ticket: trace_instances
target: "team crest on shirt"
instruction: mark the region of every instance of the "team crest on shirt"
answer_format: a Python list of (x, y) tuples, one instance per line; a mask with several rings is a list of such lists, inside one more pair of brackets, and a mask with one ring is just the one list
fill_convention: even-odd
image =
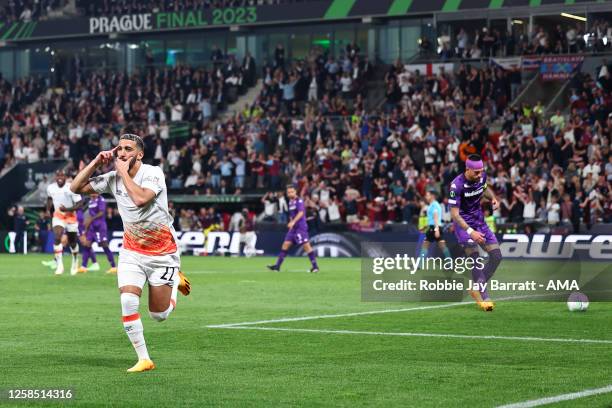
[(449, 194), (449, 195), (451, 198), (455, 198), (456, 194), (454, 193), (456, 192), (451, 190)]

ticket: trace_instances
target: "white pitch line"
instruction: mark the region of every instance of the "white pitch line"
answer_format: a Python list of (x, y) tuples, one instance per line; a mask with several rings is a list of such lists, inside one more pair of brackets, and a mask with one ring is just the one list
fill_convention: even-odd
[(539, 342), (585, 343), (604, 344), (612, 344), (612, 340), (584, 339), (556, 338), (530, 337), (508, 336), (486, 335), (467, 335), (438, 333), (400, 332), (386, 332), (364, 331), (342, 330), (314, 329), (292, 328), (254, 326), (231, 326), (229, 327), (214, 327), (217, 328), (247, 330), (280, 331), (289, 332), (317, 333), (338, 334), (368, 335), (383, 336), (418, 337), (433, 337), (448, 338), (471, 339), (494, 340), (532, 341)]
[[(286, 318), (235, 323), (231, 323), (214, 325), (207, 325), (206, 328), (223, 328), (239, 326), (247, 326), (261, 324), (290, 322), (297, 321), (314, 320), (330, 318), (335, 318), (356, 316), (371, 315), (389, 313), (393, 313), (409, 311), (414, 311), (435, 309), (455, 307), (465, 305), (475, 304), (475, 301), (466, 301), (464, 302), (459, 302), (447, 303), (440, 305), (432, 305), (407, 308), (393, 309), (387, 309), (368, 311), (337, 314), (310, 316)], [(545, 297), (550, 295), (523, 295), (519, 296), (511, 296), (498, 299), (498, 301), (528, 299), (540, 297)]]
[(510, 404), (497, 407), (498, 408), (529, 408), (565, 401), (573, 400), (612, 392), (612, 384), (610, 385), (596, 389), (592, 389), (549, 397)]
[(207, 328), (228, 328), (242, 326), (248, 326), (261, 324), (289, 322), (335, 318), (357, 316), (402, 312), (446, 308), (459, 306), (463, 305), (474, 304), (474, 301), (468, 302), (458, 302), (439, 305), (432, 305), (407, 308), (393, 309), (386, 309), (370, 311), (357, 312), (338, 314), (321, 315), (274, 319), (270, 320), (265, 320), (215, 325), (208, 325)]

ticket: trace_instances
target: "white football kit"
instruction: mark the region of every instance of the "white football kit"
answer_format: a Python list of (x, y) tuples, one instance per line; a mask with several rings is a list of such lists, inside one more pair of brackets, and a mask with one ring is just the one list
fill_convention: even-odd
[(172, 286), (179, 284), (179, 276), (180, 258), (176, 233), (172, 225), (173, 219), (168, 210), (167, 190), (164, 175), (161, 168), (145, 164), (141, 164), (140, 168), (133, 179), (140, 187), (152, 190), (156, 196), (144, 207), (137, 207), (129, 196), (121, 178), (114, 171), (89, 179), (91, 185), (95, 192), (111, 194), (115, 197), (124, 228), (123, 246), (120, 250), (117, 275), (119, 287), (130, 285), (142, 288), (147, 280), (151, 286), (167, 285)]
[(62, 205), (67, 208), (71, 208), (81, 200), (81, 195), (72, 193), (70, 189), (70, 184), (66, 183), (60, 188), (56, 181), (47, 186), (47, 196), (52, 199), (54, 210), (52, 221), (52, 227), (60, 226), (64, 228), (66, 232), (78, 232), (78, 223), (75, 211), (61, 211), (60, 208)]

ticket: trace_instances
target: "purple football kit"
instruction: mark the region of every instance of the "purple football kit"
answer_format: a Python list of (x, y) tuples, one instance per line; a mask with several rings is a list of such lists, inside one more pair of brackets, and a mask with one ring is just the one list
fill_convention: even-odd
[(301, 198), (297, 198), (289, 201), (289, 218), (292, 219), (300, 212), (304, 214), (287, 233), (285, 237), (284, 241), (289, 241), (297, 245), (303, 245), (309, 241), (308, 228), (306, 221), (304, 202)]
[[(293, 220), (301, 211), (302, 215), (288, 232), (285, 236), (283, 245), (277, 259), (276, 264), (267, 266), (269, 269), (279, 271), (282, 264), (287, 254), (287, 250), (285, 250), (285, 242), (289, 242), (296, 245), (301, 246), (309, 243), (309, 239), (308, 228), (306, 220), (306, 212), (304, 202), (301, 198), (290, 199), (288, 207), (290, 220)], [(311, 249), (307, 254), (311, 263), (311, 272), (317, 272), (319, 270), (314, 250)]]
[[(448, 202), (451, 207), (458, 207), (460, 215), (470, 227), (484, 235), (486, 245), (499, 243), (494, 234), (489, 228), (484, 219), (484, 215), (481, 208), (481, 199), (487, 187), (486, 178), (486, 174), (483, 174), (481, 178), (475, 182), (469, 182), (466, 178), (464, 174), (460, 174), (451, 183)], [(465, 246), (476, 245), (469, 235), (466, 230), (462, 229), (455, 221), (454, 226), (455, 234), (460, 244)]]
[[(95, 219), (90, 223), (89, 228), (85, 231), (87, 241), (93, 243), (94, 241), (102, 245), (103, 250), (112, 268), (115, 268), (114, 257), (107, 244), (108, 238), (108, 233), (106, 221), (104, 215), (106, 211), (106, 201), (100, 194), (95, 198), (91, 198), (89, 202), (88, 213), (88, 217), (93, 217), (101, 213), (102, 213), (102, 217)], [(85, 268), (89, 258), (91, 258), (92, 262), (97, 263), (95, 253), (91, 247), (85, 247), (83, 253), (83, 258), (82, 263)]]
[(78, 235), (80, 236), (84, 234), (85, 234), (84, 217), (84, 213), (82, 208), (78, 208), (76, 212), (77, 221), (78, 225)]
[(99, 243), (108, 240), (108, 233), (106, 221), (104, 216), (106, 209), (106, 201), (100, 194), (96, 199), (92, 198), (89, 202), (88, 214), (91, 218), (102, 212), (103, 216), (92, 221), (87, 231), (86, 237), (88, 241), (93, 242), (95, 241)]

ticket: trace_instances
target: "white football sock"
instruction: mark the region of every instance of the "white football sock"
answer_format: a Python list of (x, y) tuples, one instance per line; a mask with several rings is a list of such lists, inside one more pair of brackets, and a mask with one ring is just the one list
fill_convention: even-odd
[(70, 247), (72, 258), (72, 264), (78, 263), (79, 246), (77, 243), (74, 248), (72, 247)]
[(61, 243), (53, 246), (54, 252), (54, 257), (57, 264), (59, 266), (62, 262), (63, 247)]
[(139, 360), (150, 359), (144, 338), (142, 321), (138, 312), (139, 307), (140, 297), (132, 293), (122, 293), (120, 297), (121, 301), (123, 320), (124, 329), (136, 352)]

